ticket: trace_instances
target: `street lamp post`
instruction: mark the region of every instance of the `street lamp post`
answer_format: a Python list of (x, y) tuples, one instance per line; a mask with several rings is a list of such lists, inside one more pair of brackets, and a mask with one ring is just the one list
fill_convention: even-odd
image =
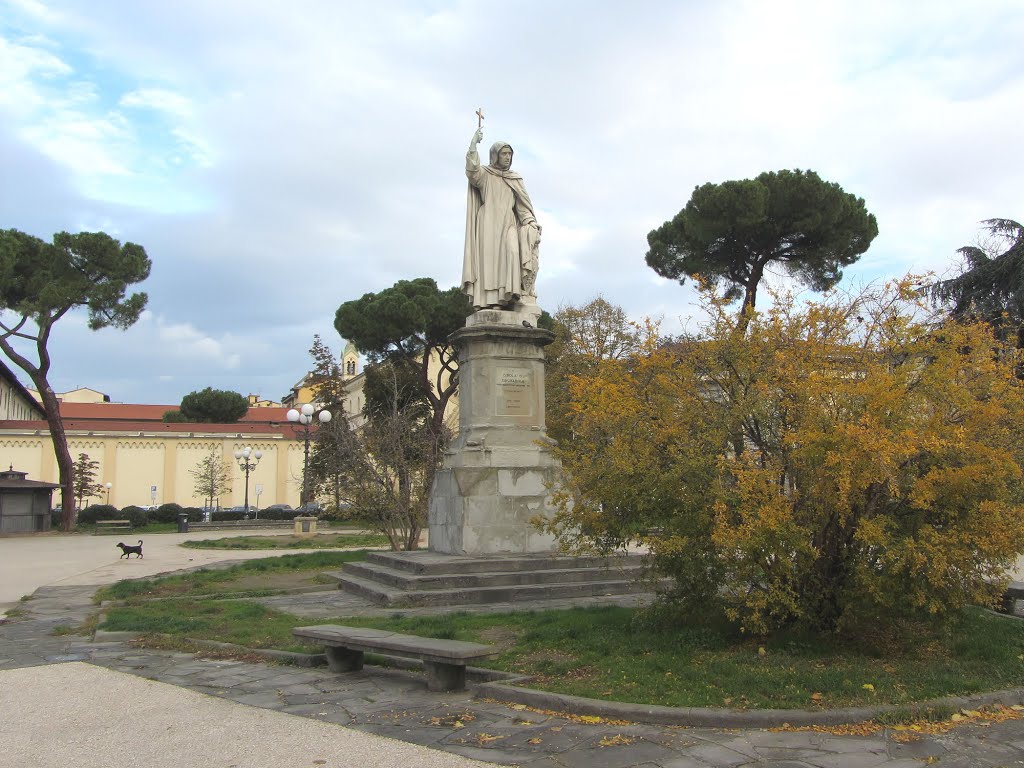
[(106, 505), (109, 506), (110, 492), (112, 487), (112, 483), (108, 482), (105, 484), (106, 494)]
[(248, 446), (243, 449), (234, 451), (234, 457), (238, 462), (239, 469), (244, 471), (245, 475), (245, 497), (244, 501), (246, 518), (248, 518), (249, 512), (249, 476), (251, 471), (255, 470), (263, 454), (258, 450), (254, 451)]
[(304, 435), (304, 453), (303, 488), (300, 508), (309, 502), (309, 486), (308, 469), (309, 457), (310, 425), (314, 419), (314, 413), (321, 424), (325, 424), (331, 420), (332, 414), (324, 408), (317, 413), (313, 404), (304, 404), (298, 409), (290, 409), (286, 415), (289, 421), (298, 423), (303, 425)]

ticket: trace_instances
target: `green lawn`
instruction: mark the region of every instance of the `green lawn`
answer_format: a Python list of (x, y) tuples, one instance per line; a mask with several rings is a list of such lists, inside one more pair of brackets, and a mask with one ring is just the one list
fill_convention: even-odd
[(254, 591), (266, 594), (304, 584), (327, 583), (321, 576), (323, 571), (339, 569), (344, 563), (365, 559), (366, 550), (335, 551), (274, 556), (242, 562), (226, 568), (209, 568), (191, 572), (163, 577), (122, 581), (99, 590), (94, 597), (95, 601), (121, 600), (138, 601), (144, 607), (148, 599), (175, 597), (215, 597), (219, 595)]
[[(209, 639), (256, 648), (314, 650), (293, 640), (290, 629), (306, 624), (339, 623), (386, 628), (408, 633), (489, 643), (502, 651), (488, 666), (535, 676), (530, 686), (552, 691), (603, 699), (683, 707), (828, 708), (886, 703), (903, 705), (939, 697), (1024, 686), (1024, 622), (971, 608), (947, 628), (920, 627), (902, 647), (885, 655), (805, 635), (781, 634), (766, 640), (743, 639), (727, 621), (703, 619), (669, 626), (648, 621), (632, 608), (597, 608), (490, 615), (458, 613), (429, 617), (303, 619), (250, 602), (209, 597), (262, 577), (269, 586), (281, 573), (315, 572), (340, 566), (337, 560), (311, 561), (303, 558), (363, 553), (319, 553), (311, 556), (293, 555), (289, 564), (253, 561), (223, 571), (120, 584), (104, 590), (103, 599), (130, 599), (131, 605), (108, 609), (102, 629), (164, 633), (178, 638)], [(145, 600), (178, 594), (178, 600)]]

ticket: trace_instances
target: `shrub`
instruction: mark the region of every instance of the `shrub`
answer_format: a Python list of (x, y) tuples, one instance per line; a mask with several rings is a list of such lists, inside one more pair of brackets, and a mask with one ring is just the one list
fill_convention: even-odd
[(190, 522), (197, 522), (203, 520), (204, 516), (204, 513), (202, 509), (197, 507), (186, 507), (181, 510), (188, 514), (188, 518)]
[(178, 514), (184, 509), (181, 505), (174, 503), (166, 503), (161, 505), (157, 509), (149, 511), (149, 517), (153, 522), (170, 523), (176, 522)]
[(138, 506), (130, 505), (120, 509), (120, 514), (121, 518), (130, 520), (134, 527), (144, 527), (149, 521), (149, 514)]
[(352, 505), (344, 503), (337, 506), (333, 503), (326, 503), (316, 515), (322, 519), (343, 522), (352, 522), (356, 520), (356, 511)]
[(212, 514), (212, 521), (239, 521), (245, 519), (245, 513), (242, 511), (231, 511), (220, 509), (222, 510), (215, 510)]
[(99, 520), (112, 520), (123, 519), (119, 510), (114, 505), (101, 504), (96, 505), (91, 505), (79, 511), (78, 516), (78, 522), (82, 524), (94, 524)]
[(259, 518), (270, 520), (293, 520), (300, 512), (294, 509), (267, 508), (259, 512)]
[(674, 599), (715, 604), (748, 632), (763, 634), (793, 623), (856, 636), (863, 628), (952, 615), (969, 603), (992, 604), (1005, 586), (1007, 571), (1024, 549), (1024, 436), (1017, 427), (1024, 419), (1024, 382), (1014, 375), (1021, 354), (998, 341), (986, 324), (953, 323), (925, 315), (909, 280), (849, 297), (833, 293), (807, 304), (780, 295), (770, 310), (740, 319), (730, 315), (722, 296), (703, 294), (710, 321), (699, 337), (654, 349), (629, 361), (599, 360), (590, 373), (572, 378), (571, 438), (557, 448), (568, 482), (555, 496), (560, 508), (548, 526), (564, 543), (597, 547), (640, 541), (649, 546), (655, 568), (675, 580)]

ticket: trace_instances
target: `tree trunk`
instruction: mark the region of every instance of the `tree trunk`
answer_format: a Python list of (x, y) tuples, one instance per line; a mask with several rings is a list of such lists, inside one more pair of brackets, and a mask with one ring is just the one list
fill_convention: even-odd
[(75, 501), (73, 485), (73, 464), (59, 410), (59, 402), (44, 376), (29, 373), (42, 399), (58, 468), (62, 508), (62, 530), (68, 533), (72, 529), (75, 517)]
[(764, 267), (764, 263), (760, 262), (755, 262), (751, 267), (751, 272), (745, 287), (745, 292), (740, 313), (738, 328), (741, 334), (745, 335), (751, 314), (755, 308), (757, 292), (759, 283), (763, 276)]

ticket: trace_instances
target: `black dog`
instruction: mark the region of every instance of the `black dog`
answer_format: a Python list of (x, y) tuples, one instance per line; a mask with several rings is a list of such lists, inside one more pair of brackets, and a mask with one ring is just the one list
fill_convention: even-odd
[(130, 558), (130, 554), (135, 553), (139, 558), (143, 557), (142, 545), (143, 541), (140, 539), (137, 546), (126, 545), (120, 542), (115, 545), (122, 550), (121, 560), (126, 557)]

